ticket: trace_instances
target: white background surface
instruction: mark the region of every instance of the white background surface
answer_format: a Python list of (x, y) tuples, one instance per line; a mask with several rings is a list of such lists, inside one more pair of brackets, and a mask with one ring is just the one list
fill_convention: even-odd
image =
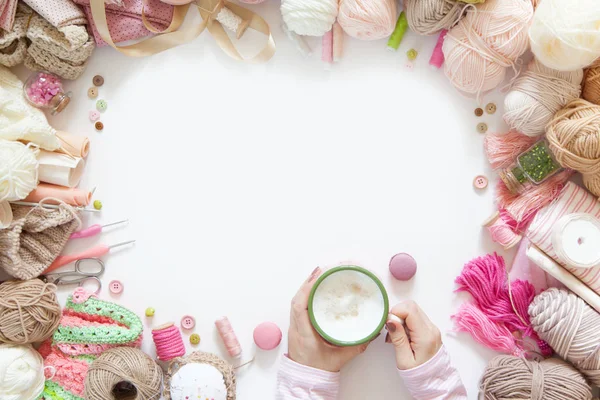
[[(105, 257), (107, 269), (101, 297), (115, 300), (142, 315), (147, 306), (157, 309), (153, 320), (146, 319), (144, 350), (155, 354), (149, 328), (192, 314), (203, 343), (197, 349), (226, 355), (212, 323), (219, 316), (228, 315), (247, 354), (253, 351), (252, 331), (259, 322), (275, 321), (287, 336), (290, 301), (300, 284), (316, 266), (329, 266), (348, 261), (367, 267), (383, 278), (393, 304), (404, 299), (415, 299), (444, 333), (444, 340), (473, 400), (476, 396), (479, 378), (492, 353), (463, 334), (453, 335), (450, 317), (463, 300), (453, 293), (454, 280), (467, 260), (499, 248), (490, 242), (480, 223), (493, 212), (493, 187), (477, 192), (471, 182), (480, 172), (492, 177), (482, 149), (483, 137), (475, 129), (477, 122), (487, 122), (491, 131), (502, 128), (502, 94), (484, 97), (483, 105), (494, 100), (500, 110), (493, 116), (474, 117), (475, 100), (462, 97), (442, 73), (427, 65), (436, 38), (408, 34), (397, 54), (386, 50), (386, 41), (364, 42), (347, 38), (344, 60), (327, 72), (320, 60), (320, 40), (311, 41), (315, 54), (305, 61), (280, 30), (279, 6), (271, 1), (253, 8), (270, 22), (279, 50), (267, 65), (246, 65), (229, 60), (207, 32), (194, 42), (150, 58), (132, 60), (107, 47), (96, 50), (83, 77), (67, 85), (74, 95), (73, 103), (59, 116), (49, 118), (56, 128), (91, 137), (91, 151), (81, 188), (97, 187), (96, 196), (104, 205), (101, 217), (86, 215), (86, 225), (130, 218), (130, 225), (107, 232), (100, 237), (70, 243), (65, 254), (98, 242), (109, 244), (136, 238), (136, 246)], [(343, 369), (341, 399), (408, 399), (408, 395), (396, 373), (392, 346), (384, 343), (383, 334), (365, 353)], [(273, 398), (279, 359), (287, 348), (286, 339), (275, 352), (258, 352), (256, 362), (238, 377), (238, 399), (245, 400)], [(419, 263), (416, 277), (408, 283), (393, 281), (387, 269), (389, 259), (398, 252), (409, 252)], [(108, 102), (108, 110), (101, 116), (106, 130), (98, 134), (87, 116), (96, 104), (85, 95), (96, 73), (106, 78), (99, 95)], [(112, 278), (122, 280), (125, 290), (119, 298), (109, 294), (107, 287)], [(406, 51), (413, 46), (420, 53), (413, 70), (406, 69)], [(61, 288), (63, 301), (72, 288)]]

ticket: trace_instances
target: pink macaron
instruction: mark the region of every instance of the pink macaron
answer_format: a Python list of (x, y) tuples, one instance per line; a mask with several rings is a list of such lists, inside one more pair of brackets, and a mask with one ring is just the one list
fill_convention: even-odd
[(417, 264), (413, 257), (408, 254), (404, 253), (399, 253), (392, 257), (389, 264), (389, 269), (392, 276), (398, 280), (407, 281), (411, 279), (416, 273), (417, 268)]
[(282, 333), (279, 327), (275, 323), (271, 322), (263, 322), (256, 327), (253, 334), (254, 340), (257, 347), (263, 350), (272, 350), (276, 348), (280, 343), (282, 339)]

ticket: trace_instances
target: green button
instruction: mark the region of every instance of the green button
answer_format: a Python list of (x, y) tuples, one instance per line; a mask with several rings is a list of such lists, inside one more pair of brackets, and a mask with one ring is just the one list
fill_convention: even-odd
[(96, 102), (96, 107), (98, 111), (102, 112), (106, 111), (108, 105), (106, 101), (101, 99)]
[(191, 344), (196, 345), (200, 343), (200, 336), (197, 334), (192, 334), (189, 339)]

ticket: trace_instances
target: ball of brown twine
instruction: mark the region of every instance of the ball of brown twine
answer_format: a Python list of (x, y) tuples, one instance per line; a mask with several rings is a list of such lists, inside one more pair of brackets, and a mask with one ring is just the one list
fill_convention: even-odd
[(491, 360), (485, 371), (480, 384), (480, 392), (485, 400), (504, 400), (513, 399), (518, 400), (587, 400), (592, 399), (592, 391), (585, 379), (577, 370), (567, 363), (561, 360), (552, 358), (541, 361), (529, 361), (523, 358), (503, 355), (498, 356)]
[(546, 128), (546, 133), (551, 149), (557, 160), (562, 166), (582, 173), (585, 186), (596, 196), (600, 196), (600, 107), (585, 100), (578, 99), (571, 102), (564, 108), (557, 112)]
[(138, 349), (126, 347), (119, 347), (104, 352), (93, 362), (88, 371), (85, 381), (85, 398), (97, 400), (160, 400), (163, 373), (160, 367), (147, 355)]
[(466, 5), (455, 0), (404, 0), (404, 7), (408, 23), (411, 30), (421, 35), (432, 35), (444, 29), (448, 29), (458, 21), (461, 12)]
[(588, 378), (592, 384), (600, 385), (600, 314), (593, 309), (577, 296), (569, 291), (552, 288), (535, 297), (529, 308), (533, 329), (562, 357), (571, 363)]
[(0, 342), (15, 344), (25, 344), (41, 342), (49, 338), (58, 327), (61, 315), (61, 308), (56, 296), (56, 285), (45, 283), (38, 279), (32, 279), (24, 281), (10, 281), (0, 284)]
[(583, 83), (582, 97), (586, 100), (595, 104), (600, 105), (600, 62), (596, 61), (596, 62), (586, 69), (585, 72)]

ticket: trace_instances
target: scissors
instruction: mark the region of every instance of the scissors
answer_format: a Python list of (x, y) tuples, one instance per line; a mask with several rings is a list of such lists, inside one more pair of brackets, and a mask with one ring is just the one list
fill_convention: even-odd
[[(99, 278), (103, 275), (105, 268), (104, 262), (100, 259), (96, 258), (83, 258), (76, 261), (74, 270), (43, 275), (43, 281), (57, 285), (66, 285), (77, 284), (81, 287), (84, 282), (92, 280), (96, 282), (98, 286), (95, 294), (99, 293), (102, 286), (101, 282)], [(94, 265), (91, 268), (88, 264)]]

